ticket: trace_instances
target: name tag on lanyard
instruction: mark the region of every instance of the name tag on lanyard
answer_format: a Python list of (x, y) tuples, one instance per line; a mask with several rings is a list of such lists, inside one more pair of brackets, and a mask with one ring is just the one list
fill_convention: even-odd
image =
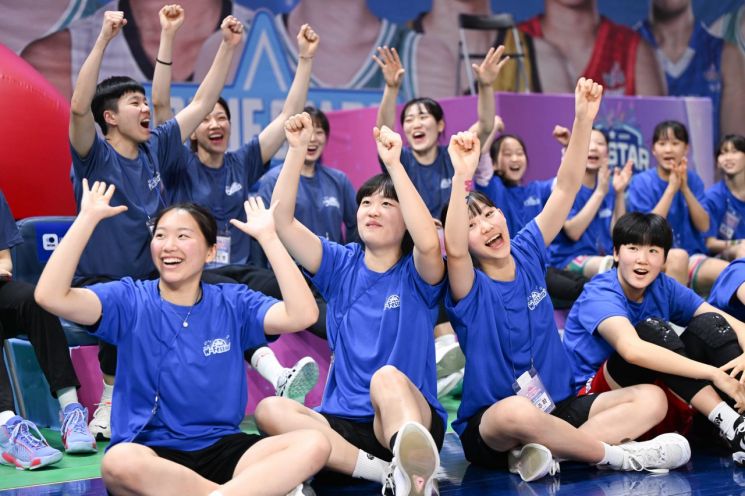
[(538, 408), (547, 413), (552, 412), (555, 408), (555, 404), (544, 386), (537, 370), (533, 367), (523, 373), (513, 384), (513, 389), (517, 395), (528, 399)]

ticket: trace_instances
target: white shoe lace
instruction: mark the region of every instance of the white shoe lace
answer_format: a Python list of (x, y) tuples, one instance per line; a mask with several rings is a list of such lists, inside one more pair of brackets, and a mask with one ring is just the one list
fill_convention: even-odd
[(662, 465), (666, 460), (666, 451), (662, 445), (640, 447), (634, 443), (629, 443), (625, 450), (625, 455), (623, 465), (623, 470), (628, 470), (641, 471), (645, 470), (651, 473), (658, 474), (665, 474), (670, 471), (665, 468), (650, 468), (649, 465)]
[(383, 496), (388, 495), (395, 496), (395, 488), (394, 471), (397, 465), (394, 459), (389, 465), (388, 469), (385, 475), (385, 479), (384, 479), (381, 493)]

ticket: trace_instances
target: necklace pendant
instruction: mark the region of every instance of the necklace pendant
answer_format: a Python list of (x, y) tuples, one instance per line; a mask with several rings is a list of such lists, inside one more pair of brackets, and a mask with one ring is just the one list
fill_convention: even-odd
[(188, 322), (184, 321), (182, 324), (183, 327), (186, 328), (189, 326)]

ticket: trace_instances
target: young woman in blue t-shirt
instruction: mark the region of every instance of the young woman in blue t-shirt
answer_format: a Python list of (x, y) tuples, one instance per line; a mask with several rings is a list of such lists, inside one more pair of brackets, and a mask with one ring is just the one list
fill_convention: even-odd
[(327, 440), (313, 431), (298, 432), (282, 437), (265, 439), (240, 432), (247, 400), (243, 350), (266, 342), (264, 335), (300, 331), (319, 315), (313, 295), (276, 234), (272, 213), (256, 198), (246, 201), (246, 222), (232, 220), (232, 224), (256, 239), (266, 251), (275, 270), (285, 301), (281, 302), (237, 284), (209, 284), (200, 282), (204, 265), (215, 257), (217, 225), (210, 212), (193, 203), (177, 204), (161, 211), (154, 219), (150, 253), (160, 278), (152, 281), (136, 281), (129, 278), (82, 288), (70, 288), (75, 268), (97, 224), (126, 210), (127, 206), (110, 206), (115, 187), (97, 181), (89, 188), (84, 178), (80, 213), (42, 272), (35, 294), (38, 303), (53, 314), (90, 327), (95, 335), (118, 346), (117, 387), (114, 392), (111, 445), (102, 462), (102, 476), (109, 491), (118, 494), (179, 494), (196, 493), (220, 496), (243, 495), (245, 488), (258, 483), (270, 494), (301, 494), (299, 485), (324, 465), (331, 451)]
[(545, 288), (546, 247), (560, 231), (580, 186), (586, 160), (593, 120), (600, 106), (602, 87), (581, 77), (576, 87), (574, 133), (557, 175), (556, 184), (543, 210), (512, 240), (504, 216), (484, 195), (467, 191), (479, 158), (479, 143), (472, 133), (462, 133), (452, 138), (449, 150), (455, 170), (452, 193), (445, 228), (449, 287), (447, 307), (467, 358), (462, 402), (453, 426), (460, 436), (466, 457), (471, 462), (494, 468), (508, 468), (529, 482), (558, 469), (551, 456), (603, 465), (619, 470), (670, 469), (687, 462), (690, 452), (686, 440), (673, 433), (646, 443), (614, 444), (640, 436), (663, 417), (666, 405), (660, 389), (647, 385), (584, 399), (573, 396), (569, 364), (553, 319), (553, 309)]

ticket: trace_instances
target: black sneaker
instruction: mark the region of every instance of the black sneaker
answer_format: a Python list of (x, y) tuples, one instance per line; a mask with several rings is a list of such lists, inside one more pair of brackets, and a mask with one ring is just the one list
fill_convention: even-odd
[(734, 438), (728, 441), (732, 450), (732, 458), (735, 463), (741, 466), (745, 466), (745, 417), (741, 416), (735, 421), (733, 426), (734, 432)]

